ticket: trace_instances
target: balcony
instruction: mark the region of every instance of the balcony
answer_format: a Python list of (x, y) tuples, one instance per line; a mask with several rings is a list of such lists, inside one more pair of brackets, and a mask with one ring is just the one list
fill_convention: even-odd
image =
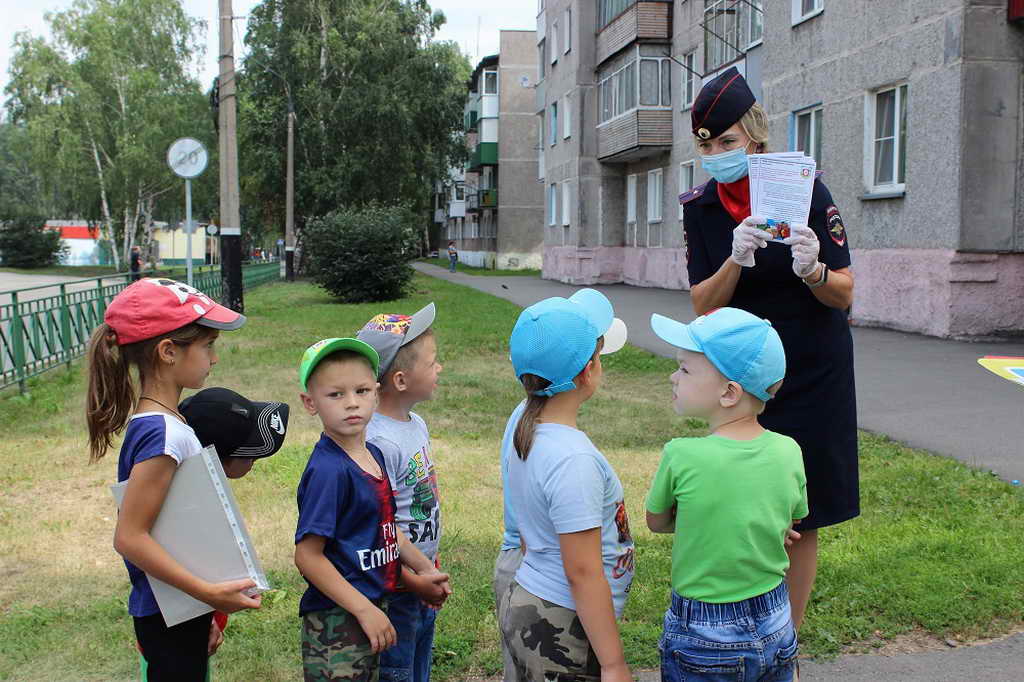
[(672, 109), (636, 109), (611, 120), (598, 127), (598, 157), (601, 162), (610, 163), (625, 163), (670, 151), (673, 139)]
[(466, 132), (476, 131), (479, 118), (479, 112), (476, 110), (467, 110), (464, 115), (464, 128)]
[(468, 192), (466, 196), (465, 205), (465, 209), (466, 213), (475, 212), (479, 212), (479, 198), (477, 192)]
[(477, 144), (473, 151), (467, 164), (467, 170), (472, 171), (486, 165), (497, 165), (498, 161), (498, 142), (482, 142)]
[(597, 35), (596, 62), (598, 66), (626, 47), (635, 42), (669, 42), (672, 38), (672, 2), (668, 0), (637, 0), (609, 22)]

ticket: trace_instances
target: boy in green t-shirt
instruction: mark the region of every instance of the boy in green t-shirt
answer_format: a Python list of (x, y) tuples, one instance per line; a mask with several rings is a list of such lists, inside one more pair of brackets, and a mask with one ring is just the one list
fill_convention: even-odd
[(750, 679), (792, 680), (798, 651), (785, 578), (789, 563), (785, 548), (794, 521), (807, 515), (806, 483), (800, 448), (793, 439), (764, 429), (756, 419), (782, 383), (786, 366), (781, 339), (768, 322), (736, 308), (720, 308), (685, 325), (655, 313), (650, 325), (660, 338), (678, 348), (679, 369), (671, 376), (674, 408), (678, 414), (708, 419), (712, 434), (704, 438), (676, 438), (667, 444), (647, 498), (647, 523), (652, 532), (673, 533), (672, 600), (664, 622), (661, 671), (663, 680)]

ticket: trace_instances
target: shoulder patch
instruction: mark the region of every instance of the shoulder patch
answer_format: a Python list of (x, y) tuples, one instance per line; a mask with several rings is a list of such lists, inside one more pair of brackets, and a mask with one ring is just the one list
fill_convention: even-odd
[(840, 247), (844, 246), (846, 242), (846, 234), (844, 225), (838, 209), (834, 204), (827, 207), (825, 214), (826, 216), (826, 227), (833, 242)]
[(685, 204), (701, 196), (704, 192), (707, 182), (703, 183), (703, 184), (696, 186), (685, 192), (679, 195), (679, 204)]

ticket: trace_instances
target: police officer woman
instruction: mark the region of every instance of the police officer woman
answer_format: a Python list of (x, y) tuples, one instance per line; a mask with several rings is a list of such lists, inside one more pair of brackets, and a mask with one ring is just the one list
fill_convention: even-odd
[(756, 226), (764, 223), (750, 217), (746, 154), (765, 152), (768, 138), (767, 116), (734, 66), (703, 87), (692, 108), (692, 129), (702, 165), (713, 179), (683, 195), (687, 263), (693, 306), (698, 315), (723, 305), (741, 308), (770, 321), (781, 336), (787, 357), (787, 374), (781, 388), (759, 419), (765, 428), (793, 437), (803, 451), (810, 513), (796, 528), (803, 536), (790, 549), (789, 587), (794, 625), (801, 624), (817, 571), (817, 529), (851, 519), (859, 514), (858, 460), (852, 342), (846, 312), (852, 302), (853, 280), (845, 228), (827, 187), (816, 178), (807, 225), (792, 224), (790, 237), (783, 243), (769, 242), (771, 235)]

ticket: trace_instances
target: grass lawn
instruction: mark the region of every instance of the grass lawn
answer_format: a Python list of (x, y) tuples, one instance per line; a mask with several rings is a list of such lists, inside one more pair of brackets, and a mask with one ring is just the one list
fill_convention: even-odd
[[(220, 337), (220, 360), (207, 385), (225, 385), (258, 400), (285, 400), (293, 406), (286, 447), (233, 486), (275, 590), (265, 596), (263, 609), (233, 616), (225, 644), (215, 658), (214, 680), (295, 680), (299, 670), (297, 601), (305, 586), (292, 563), (296, 484), (320, 428), (298, 404), (297, 364), (304, 347), (321, 337), (349, 335), (376, 312), (413, 312), (432, 300), (438, 304), (437, 332), (444, 369), (437, 398), (419, 410), (431, 428), (444, 512), (443, 567), (452, 574), (455, 593), (438, 619), (435, 678), (443, 681), (497, 673), (500, 663), (490, 579), (502, 529), (498, 445), (505, 420), (522, 395), (509, 369), (506, 341), (518, 310), (512, 303), (418, 274), (409, 298), (382, 305), (340, 305), (309, 283), (273, 284), (246, 294), (248, 326)], [(880, 437), (863, 434), (861, 439), (862, 517), (821, 534), (820, 574), (802, 635), (803, 653), (817, 655), (880, 645), (897, 634), (922, 631), (965, 640), (1008, 631), (1024, 622), (1024, 495), (1021, 490), (951, 460), (908, 449)], [(10, 392), (0, 398), (0, 490), (0, 680), (129, 680), (137, 667), (130, 621), (126, 613), (128, 583), (123, 564), (110, 546), (116, 510), (107, 487), (116, 479), (116, 450), (96, 466), (88, 466), (83, 411), (84, 378), (80, 361), (71, 372), (57, 370), (33, 381), (29, 397)], [(664, 442), (674, 436), (701, 433), (702, 423), (675, 418), (669, 407), (669, 361), (631, 347), (606, 359), (605, 387), (584, 408), (580, 424), (614, 464), (623, 482), (637, 548), (637, 574), (621, 628), (632, 667), (655, 667), (661, 618), (668, 599), (671, 536), (652, 536), (644, 526), (643, 499)]]
[[(465, 274), (487, 276), (540, 276), (541, 272), (537, 269), (506, 270), (475, 267), (458, 262), (456, 266), (457, 271)], [(448, 269), (449, 265), (447, 257), (442, 258), (424, 258), (418, 259), (422, 262)]]

